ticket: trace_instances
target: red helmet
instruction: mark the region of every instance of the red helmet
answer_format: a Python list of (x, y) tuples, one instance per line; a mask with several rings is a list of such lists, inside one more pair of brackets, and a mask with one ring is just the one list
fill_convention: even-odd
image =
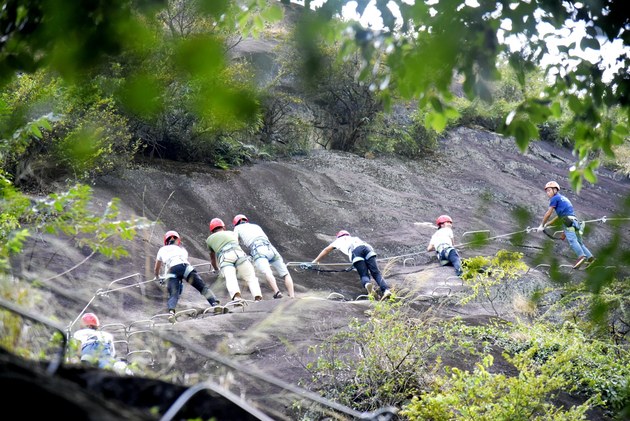
[(94, 327), (96, 328), (100, 326), (100, 322), (97, 316), (93, 313), (86, 313), (82, 316), (81, 321), (82, 328), (83, 327)]
[(437, 218), (436, 223), (439, 226), (444, 223), (446, 222), (450, 222), (452, 224), (453, 221), (452, 220), (450, 216), (446, 215), (441, 215)]
[(336, 238), (339, 238), (343, 236), (348, 236), (351, 234), (347, 231), (345, 230), (341, 230), (336, 234)]
[(179, 235), (176, 231), (170, 230), (172, 231), (167, 231), (164, 235), (164, 245), (168, 245), (171, 238), (175, 238), (176, 240), (176, 244), (179, 245), (181, 244), (181, 240)]
[(241, 221), (249, 222), (248, 218), (245, 215), (241, 214), (237, 214), (233, 219), (233, 225), (234, 227), (238, 225)]
[(209, 226), (210, 232), (212, 232), (216, 229), (220, 227), (225, 228), (225, 225), (223, 221), (219, 218), (214, 218), (210, 221)]
[(545, 186), (545, 190), (548, 188), (556, 188), (559, 192), (560, 188), (559, 184), (555, 181), (549, 181)]

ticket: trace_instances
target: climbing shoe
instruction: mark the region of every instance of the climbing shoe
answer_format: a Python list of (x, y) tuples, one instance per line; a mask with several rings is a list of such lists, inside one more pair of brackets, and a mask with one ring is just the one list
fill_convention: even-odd
[(226, 307), (220, 306), (213, 306), (213, 310), (214, 314), (225, 314), (230, 311)]
[(376, 297), (376, 294), (374, 290), (374, 285), (371, 283), (367, 283), (365, 286), (365, 287), (367, 291), (369, 296)]
[(581, 255), (573, 266), (573, 269), (577, 269), (585, 262), (586, 258), (587, 257), (583, 255), (582, 257)]
[(278, 299), (283, 298), (283, 294), (278, 290), (273, 296), (274, 299)]
[(592, 256), (586, 259), (585, 269), (591, 266), (596, 260), (596, 258)]
[(174, 309), (169, 309), (168, 314), (169, 312), (168, 320), (169, 322), (174, 323), (176, 322), (175, 311)]
[(392, 296), (392, 294), (390, 290), (388, 289), (386, 289), (383, 293), (381, 300), (385, 300)]
[(262, 301), (263, 297), (261, 296), (256, 296), (254, 299), (254, 301), (259, 302), (257, 301)]

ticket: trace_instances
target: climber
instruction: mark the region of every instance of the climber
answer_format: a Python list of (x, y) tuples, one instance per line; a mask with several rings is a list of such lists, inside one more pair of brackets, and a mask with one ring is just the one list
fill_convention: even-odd
[(294, 299), (294, 287), (292, 278), (286, 265), (282, 257), (277, 250), (271, 243), (262, 228), (258, 225), (250, 222), (246, 215), (238, 214), (233, 219), (234, 231), (237, 235), (239, 239), (248, 250), (254, 262), (255, 267), (264, 274), (267, 281), (274, 293), (273, 298), (282, 298), (282, 294), (277, 285), (275, 277), (272, 271), (272, 267), (276, 270), (279, 276), (283, 278), (289, 297)]
[(210, 253), (211, 264), (215, 270), (220, 270), (225, 280), (228, 293), (232, 300), (241, 302), (242, 298), (238, 281), (240, 279), (245, 280), (255, 301), (261, 301), (263, 297), (258, 279), (256, 276), (254, 267), (246, 254), (240, 246), (237, 234), (232, 231), (226, 230), (224, 222), (219, 218), (213, 218), (209, 224), (210, 236), (207, 238), (206, 243)]
[(155, 279), (159, 279), (160, 274), (164, 265), (165, 278), (167, 282), (168, 297), (167, 302), (168, 311), (171, 315), (175, 315), (175, 309), (183, 289), (183, 280), (191, 284), (208, 302), (213, 307), (217, 307), (220, 303), (192, 265), (188, 261), (188, 251), (182, 246), (181, 237), (177, 232), (172, 230), (166, 232), (163, 239), (164, 245), (158, 250), (154, 268)]
[(349, 232), (345, 230), (340, 230), (336, 235), (336, 239), (321, 251), (317, 257), (310, 263), (315, 264), (319, 264), (320, 260), (336, 248), (348, 256), (353, 266), (358, 272), (362, 286), (367, 290), (369, 295), (373, 295), (374, 287), (370, 279), (370, 273), (379, 287), (382, 295), (381, 299), (386, 299), (392, 295), (388, 285), (383, 278), (379, 269), (376, 257), (376, 253), (371, 245), (360, 239), (359, 237), (351, 236)]
[[(588, 268), (595, 260), (592, 254), (584, 244), (582, 239), (583, 229), (585, 224), (576, 218), (573, 206), (570, 200), (566, 197), (560, 194), (560, 187), (558, 183), (554, 181), (549, 181), (545, 186), (545, 193), (550, 200), (548, 209), (544, 215), (541, 223), (537, 230), (542, 232), (546, 226), (552, 225), (559, 219), (562, 223), (563, 230), (565, 238), (576, 255), (578, 259), (573, 266), (574, 270), (578, 268), (586, 261)], [(556, 216), (550, 221), (549, 220), (555, 211)]]
[(454, 267), (456, 276), (461, 276), (463, 272), (461, 263), (461, 259), (454, 245), (454, 236), (452, 228), (453, 221), (449, 215), (441, 215), (436, 219), (437, 230), (432, 236), (427, 247), (427, 251), (435, 250), (438, 260), (442, 266), (451, 264)]

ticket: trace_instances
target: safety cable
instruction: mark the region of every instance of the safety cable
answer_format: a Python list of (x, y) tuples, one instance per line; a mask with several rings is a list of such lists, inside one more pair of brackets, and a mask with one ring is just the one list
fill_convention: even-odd
[[(295, 393), (305, 398), (339, 412), (352, 416), (356, 419), (370, 420), (374, 421), (379, 420), (389, 420), (397, 412), (395, 408), (391, 407), (382, 408), (375, 412), (371, 413), (361, 413), (346, 406), (324, 398), (315, 393), (283, 381), (274, 377), (240, 366), (217, 354), (204, 348), (191, 343), (187, 341), (183, 342), (169, 334), (163, 334), (160, 332), (153, 332), (162, 338), (186, 347), (199, 354), (211, 359), (240, 372), (257, 378), (288, 391)], [(164, 415), (163, 420), (170, 420), (179, 410), (184, 403), (193, 395), (202, 389), (210, 389), (218, 392), (207, 382), (203, 382), (189, 389), (175, 402), (170, 410)], [(118, 288), (106, 290), (99, 289), (90, 300), (77, 317), (67, 328), (67, 334), (69, 338), (71, 328), (82, 315), (97, 296), (103, 296), (110, 292), (119, 291), (130, 287), (152, 282), (160, 279), (154, 278), (149, 280)], [(241, 406), (244, 410), (249, 410), (249, 408)], [(124, 278), (132, 277), (128, 276)]]
[[(347, 265), (347, 263), (322, 263), (314, 264), (310, 262), (288, 262), (286, 266), (298, 266), (304, 270), (312, 270), (320, 272), (346, 272), (354, 269), (353, 265), (344, 270), (329, 270), (321, 269), (316, 266), (330, 266)], [(537, 227), (529, 227), (522, 230), (504, 234), (488, 237), (483, 239), (484, 242), (500, 238), (509, 237), (523, 233), (527, 233), (538, 232)], [(427, 253), (435, 253), (435, 250), (427, 251), (422, 251), (377, 259), (378, 262), (385, 262), (410, 257)], [(609, 218), (605, 216), (600, 218), (584, 221), (581, 222), (586, 223), (600, 222), (604, 223), (615, 220), (619, 221), (630, 220), (628, 217), (619, 217)], [(461, 248), (473, 244), (479, 243), (479, 241), (472, 241), (452, 245), (456, 248)], [(545, 227), (542, 233), (555, 240), (561, 239), (548, 232)], [(480, 231), (470, 231), (463, 234), (474, 233), (489, 232), (489, 230), (484, 230)]]

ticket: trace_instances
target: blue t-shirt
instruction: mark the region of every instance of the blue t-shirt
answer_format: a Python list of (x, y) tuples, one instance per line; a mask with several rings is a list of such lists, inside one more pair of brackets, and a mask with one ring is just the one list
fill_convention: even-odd
[(569, 199), (557, 192), (550, 200), (549, 206), (555, 208), (555, 211), (558, 217), (574, 216), (574, 210), (572, 204)]

